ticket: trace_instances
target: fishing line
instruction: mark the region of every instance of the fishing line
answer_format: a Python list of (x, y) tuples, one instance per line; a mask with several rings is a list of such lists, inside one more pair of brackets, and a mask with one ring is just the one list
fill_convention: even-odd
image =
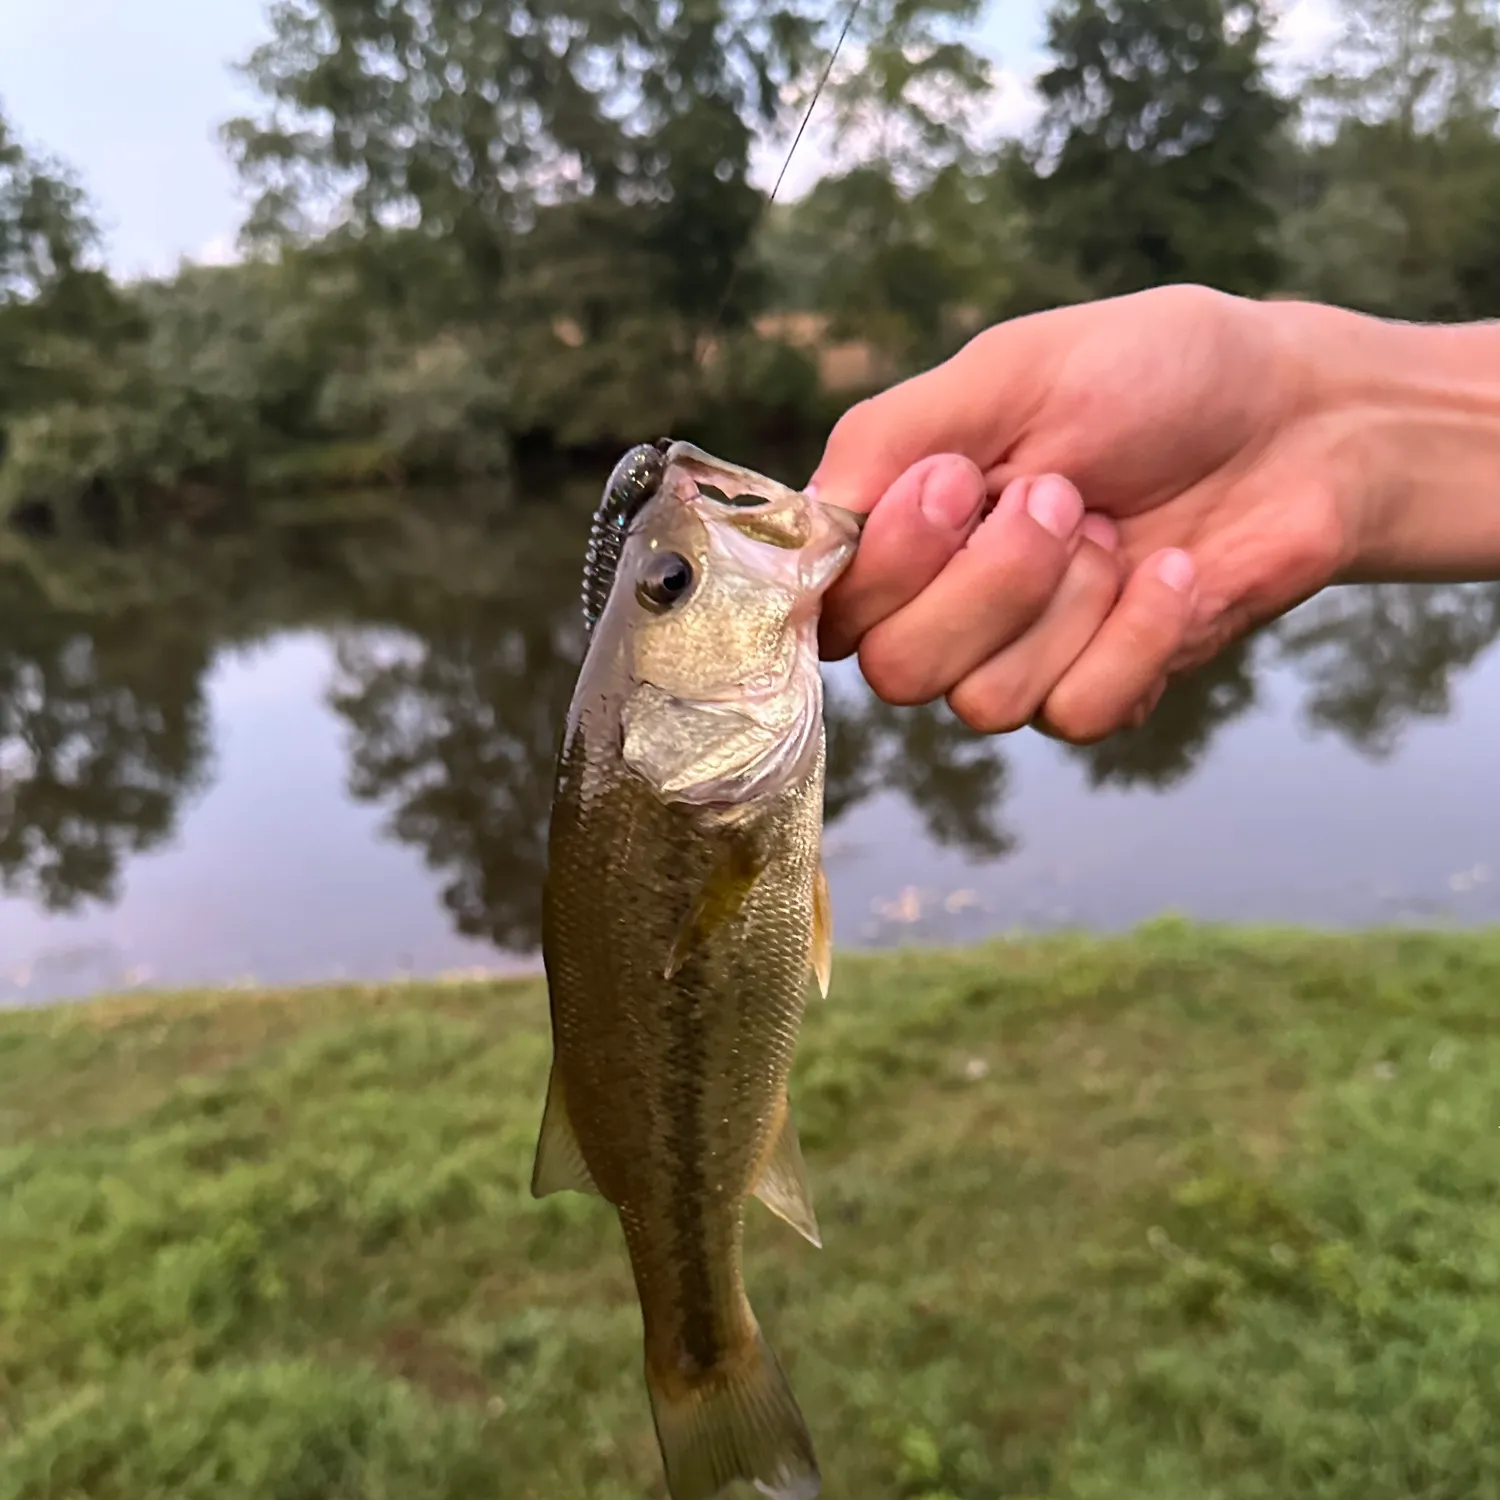
[[(865, 0), (852, 0), (844, 18), (842, 27), (823, 72), (801, 121), (762, 213), (767, 213), (775, 202), (791, 163), (828, 81), (854, 21)], [(743, 255), (732, 270), (709, 333), (709, 341), (718, 333), (728, 309), (730, 301), (744, 263)]]

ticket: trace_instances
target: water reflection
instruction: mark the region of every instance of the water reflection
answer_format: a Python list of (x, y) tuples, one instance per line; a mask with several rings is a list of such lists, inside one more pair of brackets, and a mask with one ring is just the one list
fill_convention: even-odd
[(1309, 685), (1304, 714), (1314, 728), (1332, 730), (1362, 752), (1383, 759), (1395, 749), (1404, 728), (1415, 719), (1441, 717), (1449, 712), (1455, 675), (1473, 664), (1500, 634), (1500, 584), (1480, 586), (1416, 585), (1330, 591), (1283, 624), (1277, 636), (1281, 656), (1296, 666)]
[(36, 588), (13, 576), (0, 591), (0, 880), (8, 893), (25, 895), (52, 911), (69, 911), (85, 901), (113, 900), (125, 858), (158, 846), (171, 836), (183, 801), (207, 785), (210, 744), (202, 685), (214, 642), (193, 623), (159, 610), (133, 609), (100, 619), (82, 611), (52, 608)]
[(1084, 763), (1092, 787), (1145, 785), (1165, 789), (1189, 776), (1215, 737), (1229, 723), (1247, 713), (1257, 700), (1253, 673), (1255, 642), (1243, 640), (1197, 671), (1172, 683), (1150, 718), (1138, 729), (1122, 732), (1091, 746), (1070, 747), (1070, 753)]
[[(338, 674), (328, 701), (348, 725), (351, 796), (387, 809), (389, 833), (418, 848), (443, 881), (442, 897), (459, 932), (513, 951), (531, 951), (539, 944), (547, 823), (556, 748), (583, 649), (577, 590), (580, 547), (569, 518), (535, 517), (526, 531), (531, 566), (512, 574), (502, 592), (477, 596), (428, 591), (403, 607), (391, 600), (389, 630), (344, 634), (337, 647)], [(829, 743), (826, 816), (831, 825), (879, 790), (899, 790), (919, 811), (934, 842), (993, 858), (1009, 847), (998, 823), (1006, 770), (998, 745), (969, 737), (955, 720), (934, 708), (899, 714), (878, 703), (829, 692), (826, 717)]]
[(504, 948), (528, 950), (539, 942), (540, 884), (545, 868), (546, 821), (558, 734), (572, 691), (582, 640), (577, 607), (576, 568), (567, 552), (537, 550), (535, 565), (498, 597), (456, 600), (433, 597), (398, 620), (399, 634), (346, 636), (337, 647), (338, 674), (329, 701), (349, 727), (351, 794), (388, 810), (391, 834), (422, 849), (425, 861), (443, 877), (443, 900), (461, 934), (487, 938)]
[[(388, 839), (417, 852), (437, 878), (452, 931), (514, 953), (535, 949), (555, 746), (583, 645), (577, 605), (579, 563), (595, 486), (592, 476), (528, 493), (507, 507), (461, 500), (286, 507), (255, 528), (105, 559), (46, 550), (0, 568), (0, 878), (7, 893), (48, 911), (99, 910), (116, 901), (133, 856), (170, 844), (186, 805), (213, 785), (213, 756), (224, 726), (210, 724), (205, 685), (225, 653), (309, 628), (333, 641), (335, 670), (325, 700), (341, 725), (347, 794), (380, 815)], [(1374, 758), (1389, 757), (1411, 723), (1449, 714), (1455, 685), (1500, 634), (1500, 586), (1337, 590), (1174, 686), (1147, 726), (1091, 747), (1053, 752), (1100, 791), (1145, 787), (1181, 797), (1230, 725), (1262, 716), (1266, 683), (1292, 677), (1305, 726)], [(988, 741), (967, 732), (943, 707), (898, 711), (875, 702), (854, 679), (830, 673), (828, 819), (833, 828), (868, 804), (898, 802), (912, 819), (908, 853), (883, 855), (888, 864), (945, 857), (992, 866), (1017, 852), (1014, 764), (1029, 757), (1034, 737)], [(210, 864), (236, 858), (228, 847), (204, 852)]]

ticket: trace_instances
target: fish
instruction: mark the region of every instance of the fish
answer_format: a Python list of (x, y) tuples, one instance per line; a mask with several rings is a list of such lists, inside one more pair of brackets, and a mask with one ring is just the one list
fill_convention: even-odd
[(582, 590), (587, 643), (558, 751), (543, 898), (543, 941), (553, 1052), (530, 1189), (537, 1199), (565, 1190), (600, 1196), (616, 1211), (642, 1314), (645, 1383), (671, 1500), (712, 1500), (739, 1481), (772, 1500), (815, 1500), (823, 1481), (803, 1412), (750, 1304), (741, 1264), (748, 1199), (755, 1197), (818, 1248), (822, 1243), (787, 1084), (811, 987), (827, 997), (832, 969), (831, 908), (821, 849), (826, 748), (817, 631), (823, 598), (854, 557), (863, 518), (677, 440), (633, 447), (615, 467), (593, 522)]

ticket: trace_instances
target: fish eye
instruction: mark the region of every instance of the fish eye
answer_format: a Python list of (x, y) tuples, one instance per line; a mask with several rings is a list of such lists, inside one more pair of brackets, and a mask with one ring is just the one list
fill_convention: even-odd
[(694, 568), (688, 559), (676, 552), (664, 552), (653, 556), (643, 570), (636, 587), (637, 598), (643, 606), (654, 613), (663, 613), (679, 605), (690, 594), (695, 578)]

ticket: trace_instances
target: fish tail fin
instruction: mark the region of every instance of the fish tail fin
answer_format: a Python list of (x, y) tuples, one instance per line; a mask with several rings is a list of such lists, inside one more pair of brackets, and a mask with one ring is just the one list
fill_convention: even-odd
[(675, 1373), (661, 1378), (647, 1365), (647, 1383), (671, 1500), (713, 1500), (736, 1480), (750, 1484), (767, 1500), (815, 1500), (821, 1489), (821, 1477), (811, 1438), (799, 1407), (781, 1367), (757, 1326), (744, 1355), (687, 1381)]

